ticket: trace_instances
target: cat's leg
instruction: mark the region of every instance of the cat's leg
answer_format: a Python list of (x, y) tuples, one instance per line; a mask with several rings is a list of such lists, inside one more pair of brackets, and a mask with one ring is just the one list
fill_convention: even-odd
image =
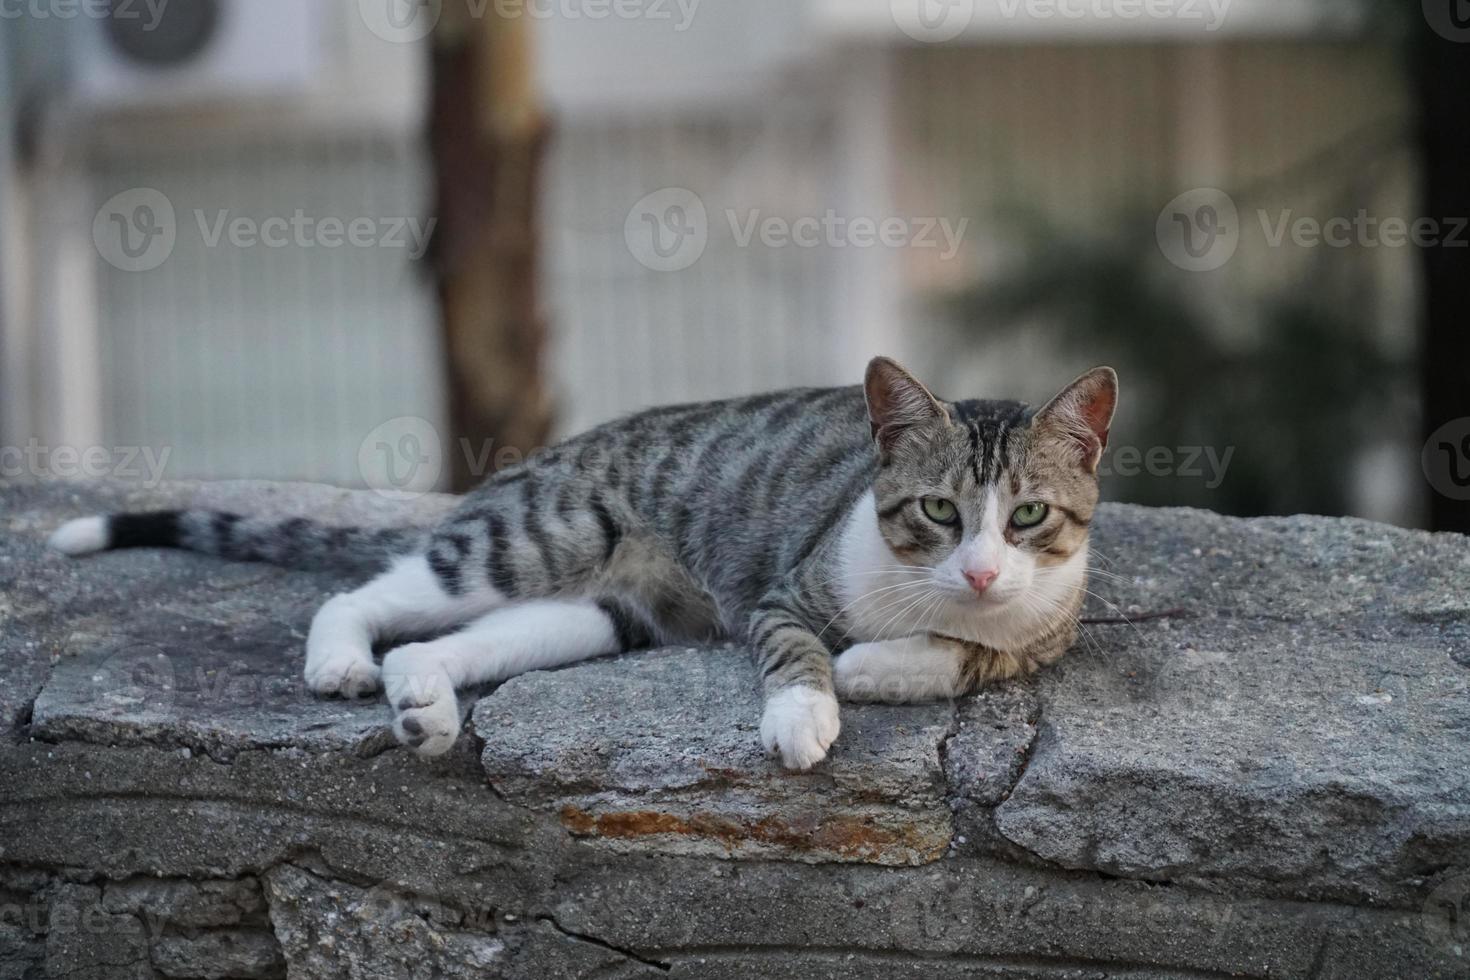
[(765, 694), (760, 738), (768, 752), (779, 752), (787, 769), (807, 770), (823, 759), (840, 732), (839, 707), (833, 690), (830, 652), (817, 637), (795, 598), (783, 592), (764, 598), (751, 618), (750, 633)]
[(449, 751), (458, 737), (461, 722), (455, 688), (504, 680), (526, 672), (562, 666), (595, 657), (647, 646), (655, 636), (654, 625), (635, 604), (615, 599), (543, 599), (516, 603), (490, 613), (457, 632), (430, 642), (411, 644), (391, 651), (384, 660), (383, 676), (386, 693), (395, 713), (394, 730), (400, 742), (413, 748), (420, 756), (437, 756)]
[(888, 703), (911, 703), (951, 699), (964, 693), (968, 686), (965, 668), (967, 659), (962, 645), (922, 635), (854, 645), (837, 657), (832, 667), (836, 692), (846, 701), (882, 701)]
[(379, 671), (372, 654), (374, 642), (396, 635), (434, 632), (458, 625), (504, 603), (505, 597), (486, 585), (452, 595), (426, 555), (401, 558), (391, 569), (354, 591), (340, 594), (327, 601), (315, 615), (308, 633), (305, 676), (309, 689), (320, 695), (366, 696), (378, 688)]

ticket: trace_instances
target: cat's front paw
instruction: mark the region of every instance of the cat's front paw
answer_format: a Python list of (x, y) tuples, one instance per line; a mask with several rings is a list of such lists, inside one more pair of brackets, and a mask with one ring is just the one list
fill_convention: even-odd
[(308, 654), (305, 670), (305, 678), (308, 688), (317, 695), (326, 697), (339, 696), (351, 699), (366, 697), (376, 692), (379, 686), (379, 668), (369, 659), (364, 659), (356, 650), (345, 650), (336, 654)]
[(457, 699), (451, 679), (437, 664), (410, 645), (390, 652), (384, 661), (383, 677), (387, 695), (395, 715), (393, 729), (397, 740), (421, 757), (437, 757), (450, 751), (460, 735), (461, 721)]
[(840, 720), (837, 700), (831, 693), (804, 686), (792, 686), (779, 691), (767, 698), (761, 725), (761, 740), (768, 752), (779, 752), (786, 768), (796, 770), (807, 770), (825, 758), (828, 750), (840, 732)]
[(870, 652), (877, 644), (857, 644), (835, 658), (832, 664), (833, 682), (837, 695), (846, 701), (861, 702), (878, 700), (878, 677), (875, 671), (870, 671)]

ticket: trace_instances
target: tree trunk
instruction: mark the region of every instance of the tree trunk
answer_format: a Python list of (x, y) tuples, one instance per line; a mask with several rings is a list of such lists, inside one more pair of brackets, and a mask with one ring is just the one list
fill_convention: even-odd
[[(1423, 216), (1437, 221), (1446, 239), (1455, 228), (1454, 219), (1470, 219), (1470, 44), (1448, 40), (1425, 25), (1420, 29), (1414, 60), (1420, 110), (1420, 148), (1423, 164)], [(1425, 295), (1421, 371), (1425, 438), (1453, 420), (1470, 418), (1470, 248), (1466, 247), (1467, 232), (1462, 228), (1455, 241), (1421, 249)], [(1430, 488), (1430, 527), (1435, 530), (1470, 533), (1470, 501)], [(1463, 455), (1465, 447), (1457, 439), (1450, 444), (1452, 454)], [(1456, 459), (1457, 467), (1470, 468), (1470, 459)], [(1439, 452), (1441, 447), (1430, 446), (1428, 452)]]
[(456, 5), (446, 5), (434, 48), (431, 141), (437, 185), (436, 261), (448, 371), (451, 436), (446, 445), (453, 490), (464, 491), (497, 469), (546, 444), (553, 416), (543, 368), (546, 333), (537, 298), (538, 245), (536, 208), (547, 127), (534, 91), (529, 17), (497, 17), (492, 4), (478, 17), (451, 14)]

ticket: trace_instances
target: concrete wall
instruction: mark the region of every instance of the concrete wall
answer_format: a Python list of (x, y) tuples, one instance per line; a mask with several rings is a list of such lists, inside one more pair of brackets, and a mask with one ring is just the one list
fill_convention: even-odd
[[(312, 608), (343, 579), (157, 552), (116, 553), (77, 563), (43, 551), (44, 534), (65, 517), (106, 507), (199, 503), (349, 522), (392, 518), (383, 499), (319, 487), (256, 485), (120, 487), (0, 484), (0, 978), (7, 980), (654, 977), (773, 978), (1463, 978), (1470, 976), (1464, 909), (1470, 894), (1470, 549), (1464, 539), (1319, 518), (1232, 520), (1196, 512), (1104, 506), (1094, 536), (1115, 577), (1099, 577), (1086, 635), (1067, 658), (1038, 677), (949, 704), (843, 706), (844, 731), (831, 758), (809, 774), (787, 774), (758, 750), (755, 675), (741, 649), (666, 650), (525, 676), (465, 701), (466, 730), (455, 752), (426, 766), (393, 743), (386, 704), (314, 700), (300, 685), (301, 642)], [(427, 497), (407, 516), (428, 519), (446, 503)]]

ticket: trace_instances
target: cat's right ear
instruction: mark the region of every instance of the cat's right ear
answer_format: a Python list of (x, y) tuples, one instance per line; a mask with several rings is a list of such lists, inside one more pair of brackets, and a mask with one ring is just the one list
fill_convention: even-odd
[(906, 431), (916, 426), (949, 417), (947, 411), (925, 386), (892, 359), (877, 356), (870, 363), (866, 372), (865, 391), (869, 418), (873, 437), (882, 453), (887, 454)]

